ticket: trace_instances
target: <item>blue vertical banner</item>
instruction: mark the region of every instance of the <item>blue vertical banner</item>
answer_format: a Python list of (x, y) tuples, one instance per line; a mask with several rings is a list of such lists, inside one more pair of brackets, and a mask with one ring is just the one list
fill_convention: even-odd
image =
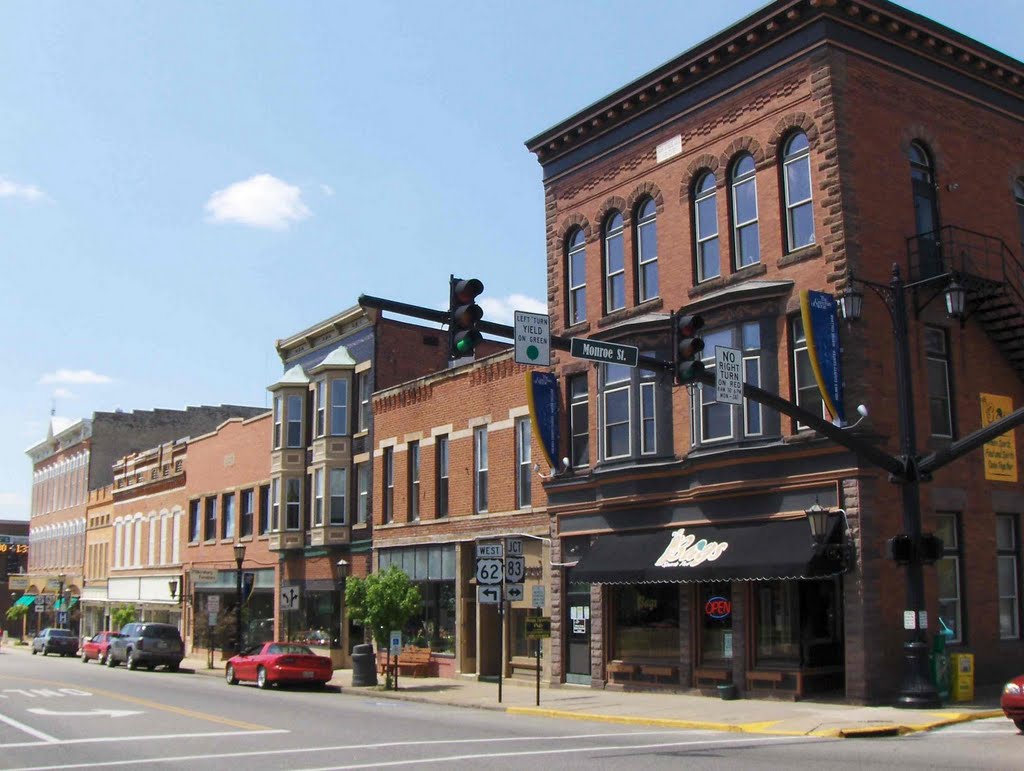
[(811, 366), (826, 408), (835, 423), (842, 426), (845, 422), (843, 403), (843, 382), (840, 355), (839, 328), (836, 299), (831, 294), (809, 290), (802, 290), (800, 296), (801, 315)]
[(560, 421), (558, 379), (553, 373), (547, 372), (529, 371), (525, 373), (527, 397), (534, 434), (540, 444), (549, 467), (554, 470), (559, 470)]
[(253, 591), (255, 582), (255, 573), (246, 571), (242, 575), (242, 591), (243, 603), (247, 603)]

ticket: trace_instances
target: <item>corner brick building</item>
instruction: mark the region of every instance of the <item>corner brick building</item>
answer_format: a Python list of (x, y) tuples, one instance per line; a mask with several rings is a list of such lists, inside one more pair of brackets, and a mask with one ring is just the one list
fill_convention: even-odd
[[(544, 172), (549, 312), (553, 334), (628, 343), (668, 361), (671, 357), (670, 312), (682, 308), (704, 316), (705, 364), (713, 368), (715, 345), (740, 350), (744, 380), (829, 418), (813, 376), (800, 306), (800, 291), (864, 290), (863, 319), (840, 327), (847, 430), (895, 455), (900, 449), (892, 322), (885, 304), (857, 280), (888, 284), (894, 262), (907, 282), (935, 279), (905, 294), (917, 443), (921, 454), (940, 452), (993, 418), (1023, 404), (1024, 64), (889, 2), (836, 0), (780, 0), (765, 7), (528, 141)], [(545, 484), (555, 529), (553, 562), (572, 563), (553, 590), (555, 680), (621, 688), (734, 686), (742, 693), (800, 696), (820, 691), (863, 703), (891, 699), (901, 683), (906, 573), (886, 557), (886, 540), (903, 531), (901, 493), (882, 470), (797, 422), (749, 399), (740, 405), (718, 402), (714, 386), (674, 386), (669, 372), (595, 364), (558, 353), (553, 367), (563, 383), (566, 445), (573, 472)], [(980, 449), (936, 471), (921, 487), (922, 528), (942, 537), (945, 548), (936, 565), (924, 567), (928, 639), (944, 631), (952, 651), (975, 654), (977, 683), (996, 683), (1017, 672), (1024, 649), (1022, 630), (1020, 435), (1017, 429), (988, 460)], [(816, 504), (836, 512), (829, 537), (836, 549), (813, 549), (805, 512)], [(967, 315), (961, 322), (946, 315), (942, 294), (954, 278), (967, 292)], [(853, 426), (858, 404), (867, 405), (871, 417)]]

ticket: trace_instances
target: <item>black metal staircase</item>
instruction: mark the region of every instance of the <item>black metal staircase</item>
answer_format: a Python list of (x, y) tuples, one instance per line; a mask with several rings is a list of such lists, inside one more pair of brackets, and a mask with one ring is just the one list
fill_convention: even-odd
[[(953, 226), (946, 226), (938, 230), (908, 238), (908, 283), (946, 274), (954, 278), (966, 291), (966, 318), (972, 318), (979, 323), (1020, 376), (1024, 380), (1024, 266), (1000, 238)], [(928, 289), (915, 293), (915, 309), (919, 311), (946, 288), (937, 281), (933, 293), (926, 296)]]

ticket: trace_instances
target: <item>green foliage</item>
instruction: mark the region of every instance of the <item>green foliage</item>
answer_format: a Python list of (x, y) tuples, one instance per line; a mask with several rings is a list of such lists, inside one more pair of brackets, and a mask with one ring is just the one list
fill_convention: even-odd
[(422, 600), (418, 587), (412, 584), (407, 575), (393, 564), (387, 571), (373, 574), (365, 578), (349, 578), (346, 585), (345, 600), (349, 616), (354, 622), (362, 624), (371, 630), (379, 650), (387, 647), (391, 630), (403, 629), (410, 618), (418, 612)]
[(6, 618), (11, 621), (18, 621), (24, 618), (29, 613), (29, 606), (25, 605), (13, 605), (6, 610)]
[(123, 605), (116, 608), (111, 611), (111, 620), (114, 630), (120, 630), (127, 624), (135, 621), (135, 608), (127, 605)]

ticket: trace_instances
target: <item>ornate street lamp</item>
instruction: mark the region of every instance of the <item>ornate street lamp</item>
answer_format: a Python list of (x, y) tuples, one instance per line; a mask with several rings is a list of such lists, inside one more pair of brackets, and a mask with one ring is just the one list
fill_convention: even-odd
[(854, 283), (868, 287), (884, 301), (892, 322), (896, 363), (897, 409), (900, 426), (900, 461), (904, 468), (897, 478), (901, 485), (903, 505), (903, 533), (908, 536), (913, 547), (906, 565), (906, 619), (912, 619), (912, 625), (904, 624), (907, 634), (904, 644), (904, 677), (895, 706), (910, 708), (934, 708), (942, 704), (929, 676), (923, 575), (920, 489), (921, 476), (918, 467), (921, 459), (918, 455), (911, 375), (906, 292), (941, 281), (947, 282), (943, 290), (948, 316), (963, 320), (965, 309), (965, 292), (954, 274), (947, 273), (908, 283), (903, 282), (898, 264), (893, 263), (889, 284), (882, 284), (850, 276), (850, 283), (839, 295), (838, 302), (841, 315), (849, 322), (860, 320), (863, 304), (863, 294), (854, 287)]
[(240, 653), (242, 650), (242, 568), (246, 550), (245, 544), (237, 543), (233, 547), (236, 564), (236, 652)]

